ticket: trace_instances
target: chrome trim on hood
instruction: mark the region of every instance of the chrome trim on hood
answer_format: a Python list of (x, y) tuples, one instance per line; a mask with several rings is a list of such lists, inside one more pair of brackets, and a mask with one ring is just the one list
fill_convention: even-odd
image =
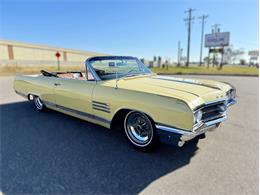
[(197, 82), (193, 82), (190, 80), (189, 82), (189, 79), (185, 79), (185, 80), (175, 78), (167, 77), (157, 76), (153, 78), (150, 79), (154, 79), (163, 80), (177, 82), (189, 84), (202, 86), (207, 87), (214, 89), (221, 90), (219, 87), (214, 86), (201, 83)]
[(164, 89), (169, 89), (179, 91), (186, 93), (188, 93), (197, 97), (201, 97), (200, 96), (196, 94), (189, 91), (179, 89), (175, 88), (169, 87), (158, 85), (155, 86), (166, 88)]

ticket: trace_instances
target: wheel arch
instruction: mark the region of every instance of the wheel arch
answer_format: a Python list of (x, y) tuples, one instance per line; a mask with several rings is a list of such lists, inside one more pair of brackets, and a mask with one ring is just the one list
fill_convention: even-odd
[(115, 128), (119, 126), (120, 128), (122, 124), (123, 126), (124, 120), (125, 118), (128, 113), (134, 111), (139, 112), (145, 114), (155, 125), (155, 122), (153, 118), (152, 116), (151, 118), (151, 114), (147, 113), (147, 112), (131, 108), (121, 108), (117, 110), (114, 115), (111, 121), (110, 128), (112, 128), (110, 129)]

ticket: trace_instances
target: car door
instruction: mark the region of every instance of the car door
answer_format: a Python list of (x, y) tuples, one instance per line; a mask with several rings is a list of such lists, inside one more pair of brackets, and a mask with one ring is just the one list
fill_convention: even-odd
[(54, 86), (54, 84), (57, 80), (59, 78), (53, 77), (40, 76), (38, 77), (32, 77), (32, 84), (38, 87), (32, 87), (33, 91), (28, 91), (31, 92), (33, 94), (40, 96), (41, 100), (45, 102), (45, 104), (47, 104), (51, 105), (55, 104)]
[(57, 108), (64, 110), (73, 114), (75, 114), (83, 117), (92, 119), (93, 117), (92, 106), (91, 102), (92, 100), (92, 94), (96, 83), (95, 81), (81, 80), (75, 79), (59, 78), (55, 84), (54, 91), (55, 97), (55, 101)]

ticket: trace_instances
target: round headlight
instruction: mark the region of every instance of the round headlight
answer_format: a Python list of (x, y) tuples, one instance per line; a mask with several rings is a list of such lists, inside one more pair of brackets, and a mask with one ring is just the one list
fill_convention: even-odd
[(197, 110), (199, 111), (195, 112), (194, 117), (194, 122), (195, 124), (200, 122), (202, 119), (202, 114), (203, 114), (201, 110)]

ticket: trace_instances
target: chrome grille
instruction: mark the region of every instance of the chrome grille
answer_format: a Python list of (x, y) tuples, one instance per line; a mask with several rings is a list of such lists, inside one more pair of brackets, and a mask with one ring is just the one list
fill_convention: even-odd
[(202, 116), (202, 121), (205, 122), (206, 122), (220, 118), (224, 116), (227, 108), (225, 101), (221, 101), (223, 102), (217, 102), (212, 104), (204, 105), (201, 109), (203, 113)]

